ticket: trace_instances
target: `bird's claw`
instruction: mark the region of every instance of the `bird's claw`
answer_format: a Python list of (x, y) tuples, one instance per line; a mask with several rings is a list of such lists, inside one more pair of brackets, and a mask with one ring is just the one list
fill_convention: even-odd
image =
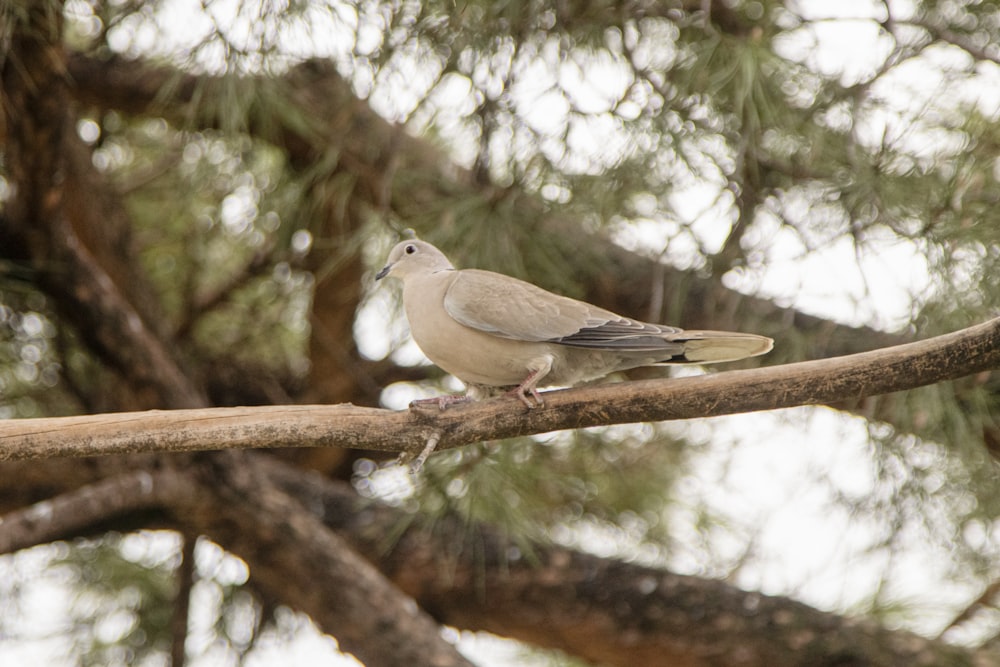
[(516, 397), (528, 408), (531, 409), (544, 406), (544, 401), (536, 388), (530, 387), (518, 386), (506, 393), (506, 395)]

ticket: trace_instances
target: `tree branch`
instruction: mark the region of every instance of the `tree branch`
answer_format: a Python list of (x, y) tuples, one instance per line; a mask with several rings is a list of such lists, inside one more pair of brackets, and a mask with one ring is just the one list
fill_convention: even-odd
[(771, 367), (674, 379), (641, 381), (546, 392), (544, 407), (528, 410), (512, 399), (461, 405), (442, 411), (423, 409), (393, 411), (342, 404), (334, 406), (279, 406), (142, 412), (8, 421), (0, 423), (0, 460), (103, 455), (150, 451), (170, 452), (238, 448), (303, 447), (336, 447), (419, 453), (433, 437), (439, 450), (481, 441), (602, 425), (695, 418), (835, 402), (910, 389), (1000, 368), (1000, 317), (960, 331), (909, 344), (849, 356)]
[[(448, 642), (441, 638), (438, 625), (338, 536), (293, 498), (270, 481), (264, 457), (249, 456), (244, 452), (221, 452), (200, 457), (182, 473), (171, 469), (127, 473), (91, 484), (0, 517), (0, 554), (73, 535), (122, 515), (150, 509), (164, 510), (185, 529), (186, 540), (195, 534), (205, 534), (248, 561), (256, 580), (271, 599), (293, 605), (309, 615), (326, 631), (338, 637), (342, 646), (373, 667), (401, 664), (472, 667)], [(182, 588), (177, 604), (184, 604)]]
[(267, 471), (274, 460), (232, 450), (205, 457), (199, 472), (207, 501), (189, 511), (175, 513), (189, 530), (210, 535), (213, 540), (248, 562), (256, 587), (272, 600), (287, 603), (308, 614), (324, 631), (336, 636), (342, 649), (355, 654), (367, 667), (394, 667), (398, 665), (434, 665), (442, 667), (473, 667), (452, 645), (441, 637), (439, 625), (341, 537), (293, 497), (276, 485)]
[(182, 499), (187, 502), (195, 488), (189, 477), (171, 469), (152, 471), (144, 470), (127, 473), (87, 485), (9, 513), (0, 518), (0, 554), (77, 535), (86, 529), (128, 513), (180, 504)]
[[(242, 81), (248, 90), (280, 88), (282, 94), (273, 96), (295, 111), (279, 113), (263, 102), (246, 121), (248, 133), (285, 149), (294, 165), (301, 167), (317, 160), (317, 146), (336, 147), (342, 166), (357, 179), (357, 195), (378, 211), (386, 206), (384, 172), (371, 166), (396, 161), (396, 172), (407, 176), (393, 180), (388, 205), (399, 219), (418, 223), (453, 200), (495, 199), (495, 187), (477, 182), (473, 174), (452, 162), (429, 142), (412, 137), (385, 120), (354, 95), (349, 85), (328, 62), (309, 61), (290, 70), (281, 80), (263, 77)], [(649, 310), (649, 287), (655, 279), (666, 285), (665, 295), (686, 294), (687, 298), (669, 312), (671, 320), (688, 328), (729, 329), (737, 322), (761, 334), (774, 336), (791, 326), (813, 339), (808, 349), (786, 349), (782, 361), (850, 353), (907, 342), (904, 336), (890, 334), (867, 327), (851, 327), (728, 289), (718, 281), (707, 281), (691, 272), (674, 269), (625, 249), (598, 235), (586, 246), (586, 261), (577, 266), (570, 280), (583, 286), (583, 298), (613, 311), (636, 314)], [(74, 85), (70, 92), (82, 103), (132, 114), (160, 114), (181, 127), (195, 120), (209, 126), (216, 121), (207, 113), (198, 114), (189, 107), (199, 95), (208, 99), (223, 85), (219, 77), (199, 76), (120, 57), (100, 60), (76, 53), (69, 55), (67, 65)], [(512, 193), (520, 220), (565, 246), (566, 257), (580, 257), (580, 221), (551, 213), (532, 196), (518, 191)]]
[(9, 129), (4, 154), (14, 195), (5, 205), (8, 227), (2, 235), (12, 239), (16, 248), (25, 251), (39, 274), (39, 281), (68, 322), (73, 322), (94, 351), (130, 381), (129, 406), (184, 408), (205, 406), (208, 400), (185, 373), (176, 350), (163, 342), (158, 308), (136, 262), (122, 261), (130, 256), (131, 223), (119, 200), (109, 193), (105, 180), (96, 172), (90, 150), (76, 134), (65, 71), (65, 50), (50, 40), (61, 33), (61, 12), (36, 3), (24, 11), (23, 22), (15, 27), (0, 73), (4, 104), (0, 105), (0, 124)]
[[(463, 629), (487, 631), (569, 653), (602, 664), (632, 667), (670, 664), (680, 667), (800, 665), (866, 665), (873, 667), (976, 664), (970, 651), (901, 631), (889, 631), (876, 624), (820, 611), (788, 598), (742, 590), (723, 582), (595, 556), (543, 544), (514, 544), (489, 527), (452, 517), (435, 520), (433, 531), (415, 525), (387, 549), (385, 539), (411, 518), (399, 510), (360, 499), (348, 485), (307, 474), (280, 462), (271, 461), (269, 475), (276, 484), (322, 518), (325, 525), (348, 539), (354, 549), (376, 564), (382, 572), (440, 621)], [(989, 652), (979, 651), (974, 658), (989, 660)]]
[(175, 573), (176, 589), (170, 621), (170, 667), (184, 667), (187, 662), (186, 643), (189, 628), (190, 602), (191, 592), (195, 582), (195, 550), (197, 542), (197, 536), (190, 533), (181, 532), (182, 547), (181, 552), (181, 561)]
[(51, 251), (60, 261), (60, 270), (47, 277), (45, 283), (69, 284), (69, 288), (50, 287), (49, 293), (68, 297), (64, 309), (71, 309), (81, 335), (102, 358), (129, 380), (134, 391), (147, 391), (151, 396), (144, 404), (173, 408), (204, 406), (208, 401), (201, 388), (192, 381), (173, 350), (164, 342), (107, 275), (97, 260), (79, 240), (72, 226), (57, 213), (52, 222)]

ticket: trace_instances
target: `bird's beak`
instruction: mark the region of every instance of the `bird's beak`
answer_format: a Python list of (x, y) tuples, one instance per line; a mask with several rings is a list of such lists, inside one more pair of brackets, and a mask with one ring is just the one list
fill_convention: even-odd
[(385, 277), (390, 271), (392, 267), (391, 263), (383, 268), (376, 274), (375, 279), (377, 281)]

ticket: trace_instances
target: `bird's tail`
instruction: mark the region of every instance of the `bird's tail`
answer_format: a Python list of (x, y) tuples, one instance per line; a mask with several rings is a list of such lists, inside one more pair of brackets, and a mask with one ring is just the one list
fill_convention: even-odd
[(684, 344), (684, 360), (693, 363), (716, 363), (732, 361), (764, 354), (773, 348), (773, 339), (753, 334), (713, 331), (684, 331), (674, 339)]

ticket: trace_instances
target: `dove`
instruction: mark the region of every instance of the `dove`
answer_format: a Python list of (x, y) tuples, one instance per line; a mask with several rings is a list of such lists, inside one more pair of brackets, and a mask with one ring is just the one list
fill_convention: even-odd
[(390, 276), (402, 282), (402, 300), (413, 340), (433, 363), (459, 379), (468, 387), (465, 395), (416, 402), (437, 403), (443, 410), (449, 403), (488, 397), (502, 387), (530, 408), (545, 404), (537, 389), (555, 386), (567, 387), (596, 380), (613, 373), (643, 366), (727, 362), (764, 354), (772, 349), (773, 339), (749, 333), (690, 330), (645, 322), (625, 317), (582, 301), (552, 293), (530, 283), (503, 274), (477, 269), (457, 269), (439, 249), (423, 240), (403, 240), (391, 250), (385, 266), (375, 276), (376, 281)]

